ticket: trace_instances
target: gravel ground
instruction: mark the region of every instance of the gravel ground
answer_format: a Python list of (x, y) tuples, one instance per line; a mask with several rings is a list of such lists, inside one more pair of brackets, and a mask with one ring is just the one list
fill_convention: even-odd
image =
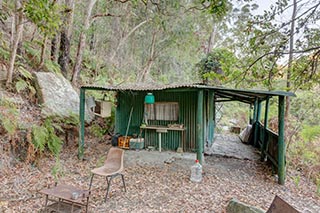
[[(320, 197), (315, 194), (316, 186), (301, 176), (299, 184), (295, 184), (297, 175), (289, 170), (285, 186), (278, 185), (268, 166), (257, 161), (231, 158), (214, 155), (205, 157), (206, 163), (203, 168), (204, 173), (202, 182), (198, 184), (189, 181), (190, 173), (190, 167), (193, 163), (192, 155), (185, 154), (184, 156), (157, 152), (150, 153), (149, 160), (144, 161), (142, 157), (146, 156), (146, 152), (126, 151), (126, 165), (124, 173), (128, 192), (122, 192), (121, 178), (116, 178), (112, 185), (110, 196), (107, 202), (103, 202), (106, 190), (106, 180), (98, 177), (94, 179), (94, 186), (90, 200), (89, 212), (224, 212), (228, 201), (233, 198), (266, 210), (270, 205), (275, 195), (278, 195), (301, 212), (320, 212)], [(52, 175), (52, 170), (56, 160), (52, 157), (43, 157), (36, 167), (30, 166), (12, 159), (3, 151), (0, 160), (0, 212), (39, 212), (44, 202), (44, 197), (37, 192), (48, 185), (53, 185), (56, 179)], [(85, 152), (86, 160), (81, 162), (77, 158), (76, 144), (65, 147), (60, 157), (60, 164), (57, 168), (58, 176), (58, 182), (65, 183), (87, 188), (90, 180), (90, 170), (102, 163), (110, 145), (90, 142)], [(168, 157), (174, 161), (169, 164), (164, 162)], [(162, 154), (166, 156), (161, 158)]]

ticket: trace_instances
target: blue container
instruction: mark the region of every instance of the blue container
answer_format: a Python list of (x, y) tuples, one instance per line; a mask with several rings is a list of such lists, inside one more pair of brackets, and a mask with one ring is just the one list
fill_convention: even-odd
[(151, 93), (147, 93), (147, 95), (145, 97), (145, 103), (148, 104), (154, 104), (155, 102), (155, 98), (153, 94)]

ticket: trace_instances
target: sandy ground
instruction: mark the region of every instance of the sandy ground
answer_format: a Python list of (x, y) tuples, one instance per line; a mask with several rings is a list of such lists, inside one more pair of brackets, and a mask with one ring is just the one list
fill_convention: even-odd
[[(126, 150), (125, 155), (125, 169), (124, 173), (128, 192), (123, 192), (120, 178), (116, 178), (111, 188), (110, 198), (105, 203), (106, 182), (104, 178), (95, 178), (89, 206), (89, 212), (223, 212), (229, 200), (235, 198), (243, 202), (256, 206), (265, 210), (269, 207), (275, 195), (278, 195), (301, 212), (320, 212), (320, 198), (315, 192), (317, 187), (302, 177), (297, 185), (296, 177), (300, 174), (288, 170), (287, 180), (285, 186), (280, 186), (267, 165), (247, 156), (237, 158), (228, 156), (224, 153), (205, 157), (203, 180), (199, 185), (190, 181), (190, 166), (194, 163), (195, 153), (185, 153), (181, 154), (173, 152), (143, 151)], [(56, 170), (58, 179), (53, 178), (52, 169), (56, 160), (52, 157), (43, 157), (36, 167), (12, 160), (3, 152), (1, 156), (0, 193), (0, 212), (39, 212), (44, 204), (44, 196), (37, 192), (49, 185), (53, 185), (56, 180), (60, 183), (72, 184), (84, 188), (88, 188), (90, 177), (90, 170), (102, 163), (111, 145), (90, 141), (87, 145), (85, 153), (86, 161), (78, 161), (76, 145), (65, 147), (60, 157), (60, 163)]]

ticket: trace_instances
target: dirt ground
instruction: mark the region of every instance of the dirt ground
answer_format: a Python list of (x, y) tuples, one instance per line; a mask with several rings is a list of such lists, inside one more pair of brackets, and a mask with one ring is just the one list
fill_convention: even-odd
[[(235, 158), (230, 156), (214, 154), (205, 158), (203, 181), (198, 184), (190, 182), (190, 166), (194, 163), (195, 153), (178, 154), (173, 152), (142, 151), (129, 150), (125, 151), (125, 169), (124, 173), (128, 192), (123, 192), (120, 178), (115, 179), (111, 187), (110, 197), (105, 203), (106, 182), (104, 178), (95, 177), (94, 186), (90, 199), (89, 212), (223, 212), (229, 200), (233, 198), (266, 210), (270, 205), (275, 195), (278, 195), (301, 212), (320, 212), (320, 197), (315, 193), (316, 186), (302, 177), (297, 184), (296, 176), (300, 175), (289, 170), (287, 176), (286, 184), (282, 186), (278, 185), (275, 177), (268, 166), (258, 160), (247, 158)], [(39, 212), (44, 204), (44, 196), (37, 192), (49, 185), (53, 185), (56, 180), (51, 173), (55, 163), (54, 157), (43, 157), (36, 167), (12, 159), (5, 151), (0, 150), (0, 212)], [(65, 147), (60, 157), (60, 164), (55, 170), (58, 174), (58, 182), (70, 184), (86, 189), (90, 180), (90, 170), (102, 163), (111, 145), (89, 141), (86, 145), (85, 155), (87, 160), (81, 161), (77, 160), (77, 147), (75, 143)], [(164, 163), (169, 159), (170, 163)]]

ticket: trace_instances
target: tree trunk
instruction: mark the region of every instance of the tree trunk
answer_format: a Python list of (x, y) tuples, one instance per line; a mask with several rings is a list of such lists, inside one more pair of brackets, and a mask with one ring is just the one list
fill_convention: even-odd
[(12, 28), (16, 28), (17, 29), (12, 31), (11, 48), (10, 58), (8, 71), (7, 74), (7, 78), (6, 85), (8, 88), (11, 84), (13, 79), (14, 65), (19, 42), (20, 41), (23, 29), (23, 14), (21, 0), (17, 0), (16, 3), (15, 8), (16, 6), (16, 14), (15, 14), (13, 19), (14, 19), (15, 26)]
[[(50, 57), (51, 61), (56, 62), (57, 62), (58, 55), (58, 51), (59, 37), (58, 32), (51, 40), (51, 44)], [(60, 6), (60, 0), (55, 0), (54, 4), (59, 4)]]
[(151, 46), (150, 51), (150, 56), (146, 64), (147, 65), (145, 65), (140, 77), (139, 76), (138, 82), (145, 82), (149, 74), (151, 68), (154, 61), (155, 56), (155, 52), (154, 48), (155, 50), (156, 37), (156, 33), (154, 32), (153, 34)]
[(115, 57), (117, 54), (117, 53), (122, 45), (125, 44), (125, 43), (130, 36), (137, 30), (150, 20), (151, 19), (148, 19), (143, 21), (137, 25), (132, 29), (131, 30), (124, 38), (120, 40), (115, 50), (110, 58), (111, 63)]
[(65, 0), (65, 4), (67, 8), (66, 13), (64, 17), (64, 22), (60, 35), (60, 42), (59, 53), (58, 62), (60, 66), (61, 71), (64, 77), (68, 78), (69, 72), (69, 65), (71, 60), (70, 57), (70, 44), (72, 28), (74, 9), (74, 0)]
[(42, 68), (44, 64), (45, 57), (45, 53), (47, 48), (47, 36), (46, 34), (43, 40), (43, 42), (41, 48), (41, 55), (40, 59), (39, 68)]
[(86, 44), (86, 31), (89, 29), (90, 25), (90, 19), (92, 11), (93, 8), (97, 0), (90, 0), (88, 4), (84, 22), (84, 27), (80, 34), (79, 42), (77, 52), (76, 58), (71, 81), (73, 85), (76, 85), (80, 74), (81, 65), (83, 56), (84, 49)]
[(60, 37), (60, 46), (58, 62), (60, 66), (61, 71), (64, 77), (68, 78), (68, 71), (70, 59), (70, 42), (67, 36), (67, 34), (65, 30), (62, 30)]
[[(289, 42), (289, 57), (288, 62), (287, 81), (286, 83), (287, 91), (290, 91), (291, 89), (291, 79), (292, 65), (293, 57), (294, 41), (295, 25), (295, 21), (297, 9), (297, 1), (295, 0), (293, 0), (293, 9), (291, 21), (290, 39)], [(288, 95), (286, 98), (286, 105), (285, 116), (285, 120), (288, 121), (288, 119), (290, 112), (290, 98)], [(288, 123), (287, 121), (286, 123)]]
[(53, 39), (51, 41), (51, 60), (55, 62), (57, 62), (58, 49), (57, 45), (58, 47), (58, 42), (59, 38), (58, 37), (60, 36), (56, 35), (55, 35)]
[(218, 25), (217, 27), (216, 23), (213, 23), (212, 30), (208, 40), (208, 44), (206, 52), (206, 54), (210, 53), (213, 47), (215, 42), (215, 39), (217, 32)]

